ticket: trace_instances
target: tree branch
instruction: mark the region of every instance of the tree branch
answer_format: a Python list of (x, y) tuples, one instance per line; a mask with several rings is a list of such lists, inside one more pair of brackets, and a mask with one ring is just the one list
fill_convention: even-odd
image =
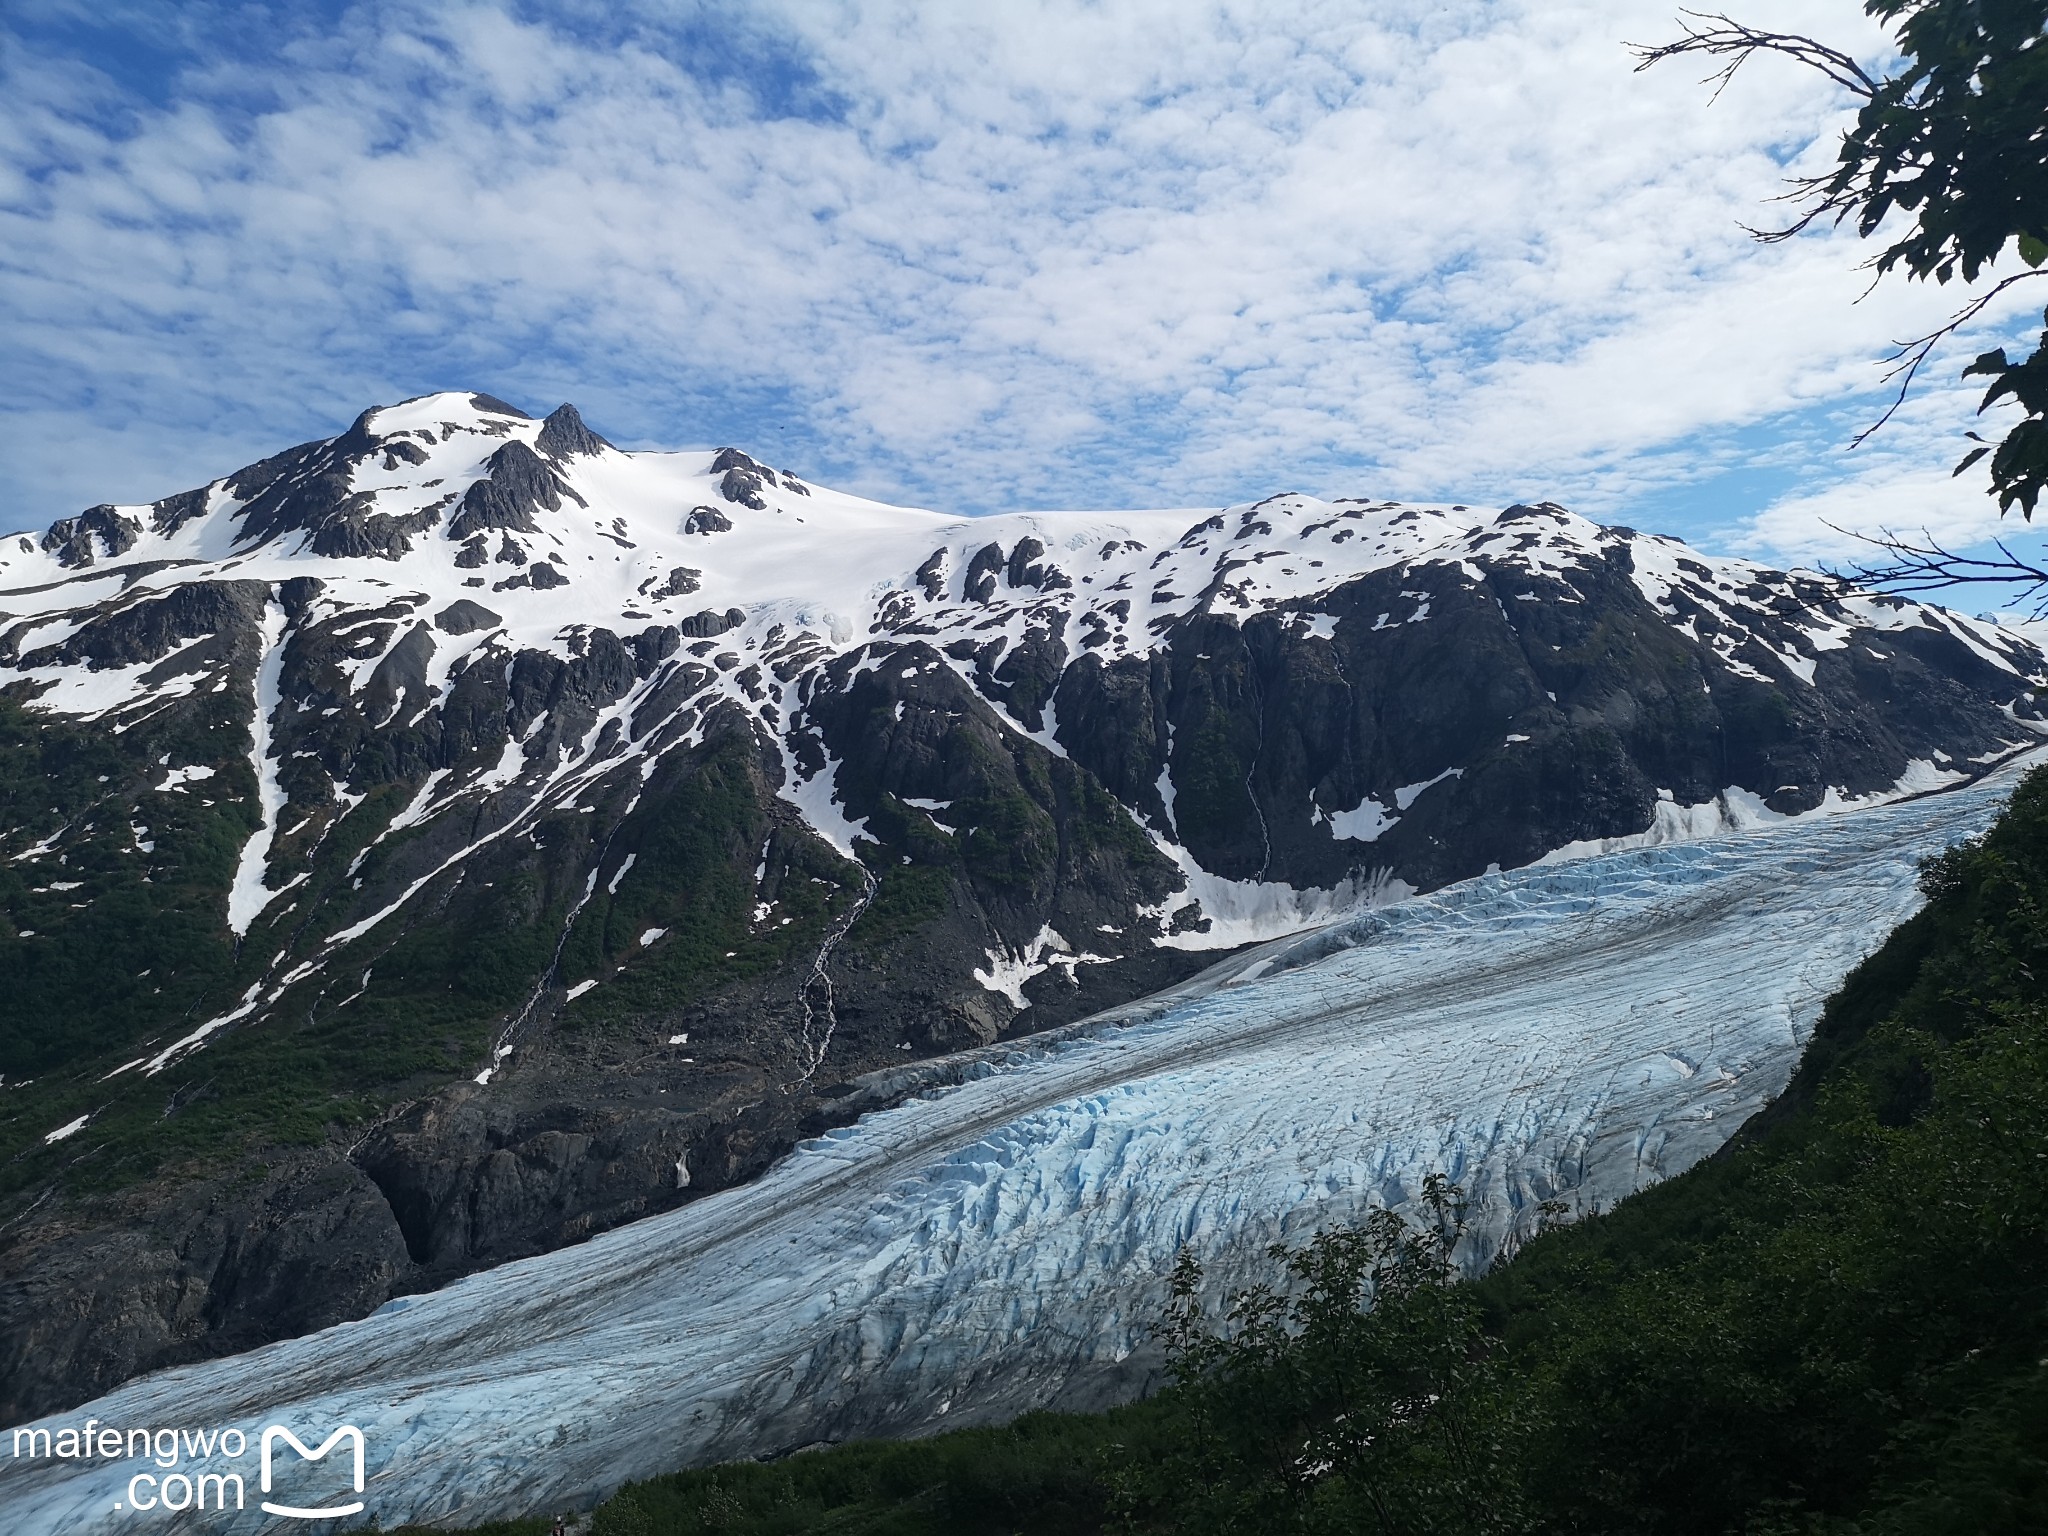
[(1999, 295), (2016, 284), (2029, 278), (2048, 277), (2048, 270), (2030, 270), (2008, 276), (1966, 305), (1939, 328), (1913, 341), (1895, 343), (1896, 350), (1887, 361), (1893, 365), (1884, 376), (1885, 383), (1896, 378), (1900, 380), (1897, 392), (1891, 403), (1877, 420), (1857, 434), (1848, 447), (1853, 450), (1884, 426), (1904, 403), (1916, 374), (1938, 344), (1975, 318)]
[(1922, 593), (1983, 584), (2020, 586), (2022, 602), (2031, 603), (2029, 618), (2048, 618), (2048, 570), (2018, 557), (2002, 539), (1994, 541), (1998, 557), (1962, 555), (1948, 550), (1923, 529), (1920, 543), (1883, 531), (1873, 537), (1828, 523), (1828, 528), (1882, 552), (1889, 564), (1854, 568), (1846, 573), (1830, 570), (1825, 573), (1845, 587), (1856, 586), (1897, 594)]
[(1715, 82), (1716, 99), (1744, 62), (1759, 51), (1778, 52), (1822, 73), (1838, 85), (1867, 100), (1875, 96), (1878, 85), (1851, 56), (1803, 35), (1771, 32), (1744, 25), (1723, 14), (1681, 11), (1683, 38), (1663, 45), (1624, 44), (1638, 57), (1637, 72), (1641, 72), (1666, 59), (1695, 53), (1728, 60), (1701, 83)]

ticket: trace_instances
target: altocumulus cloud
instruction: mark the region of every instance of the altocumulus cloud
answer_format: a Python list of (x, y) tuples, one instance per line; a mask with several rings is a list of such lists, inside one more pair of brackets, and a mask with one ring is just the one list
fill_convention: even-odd
[[(1793, 66), (1748, 68), (1716, 104), (1683, 67), (1636, 76), (1621, 42), (1670, 32), (1666, 0), (1315, 0), (939, 3), (759, 0), (742, 7), (596, 4), (133, 5), (14, 0), (0, 54), (0, 479), (10, 527), (45, 521), (92, 500), (151, 498), (342, 423), (364, 404), (444, 387), (480, 387), (536, 406), (571, 397), (615, 440), (661, 447), (732, 441), (851, 490), (943, 507), (1205, 505), (1288, 489), (1477, 501), (1555, 497), (1596, 515), (1764, 552), (1827, 553), (1826, 521), (1981, 533), (1990, 502), (1944, 478), (1972, 400), (1948, 364), (1872, 447), (1840, 452), (1884, 398), (1874, 358), (1940, 320), (1952, 296), (1889, 282), (1864, 299), (1856, 241), (1833, 231), (1762, 249), (1742, 233), (1790, 171), (1828, 163), (1847, 103)], [(1880, 62), (1884, 41), (1850, 0), (1769, 0), (1770, 23), (1820, 32)]]

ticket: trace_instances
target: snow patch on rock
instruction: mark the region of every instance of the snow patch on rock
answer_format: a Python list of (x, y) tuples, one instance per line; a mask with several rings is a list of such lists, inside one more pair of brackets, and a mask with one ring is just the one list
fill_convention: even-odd
[(227, 923), (237, 937), (244, 936), (254, 919), (278, 893), (265, 889), (268, 856), (286, 798), (272, 749), (272, 718), (280, 702), (280, 680), (284, 656), (282, 638), (286, 623), (284, 610), (274, 597), (266, 604), (260, 627), (263, 648), (256, 678), (250, 759), (257, 780), (260, 823), (241, 850), (227, 901)]

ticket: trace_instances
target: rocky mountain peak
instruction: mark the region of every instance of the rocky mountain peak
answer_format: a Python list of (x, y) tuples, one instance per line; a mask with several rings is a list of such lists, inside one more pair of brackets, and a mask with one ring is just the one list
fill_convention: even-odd
[(541, 455), (556, 460), (593, 455), (614, 446), (586, 426), (574, 405), (566, 402), (545, 418), (534, 446)]

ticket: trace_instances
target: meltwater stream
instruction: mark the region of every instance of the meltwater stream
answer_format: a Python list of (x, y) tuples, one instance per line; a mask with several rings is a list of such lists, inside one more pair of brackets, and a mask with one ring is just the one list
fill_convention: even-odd
[[(363, 1502), (355, 1522), (460, 1524), (587, 1503), (632, 1477), (858, 1434), (903, 1434), (1129, 1394), (1158, 1369), (1149, 1335), (1177, 1249), (1191, 1244), (1221, 1287), (1248, 1279), (1265, 1245), (1412, 1195), (1428, 1171), (1448, 1171), (1475, 1201), (1468, 1265), (1482, 1265), (1554, 1195), (1585, 1210), (1682, 1170), (1713, 1149), (1784, 1083), (1826, 995), (1917, 901), (1916, 860), (1987, 825), (2019, 772), (2010, 767), (1967, 789), (1704, 843), (1646, 849), (1486, 877), (1251, 952), (1145, 1005), (980, 1059), (962, 1081), (806, 1145), (762, 1179), (572, 1248), (484, 1273), (316, 1335), (141, 1379), (39, 1428), (241, 1429), (248, 1452), (164, 1469), (142, 1460), (0, 1457), (0, 1503), (16, 1533), (305, 1530), (259, 1509), (257, 1437), (275, 1423), (314, 1447), (343, 1423), (362, 1429), (368, 1470), (363, 1494), (349, 1492), (346, 1443), (320, 1463), (280, 1450), (273, 1503)], [(246, 1511), (123, 1507), (206, 1472), (243, 1474)]]

